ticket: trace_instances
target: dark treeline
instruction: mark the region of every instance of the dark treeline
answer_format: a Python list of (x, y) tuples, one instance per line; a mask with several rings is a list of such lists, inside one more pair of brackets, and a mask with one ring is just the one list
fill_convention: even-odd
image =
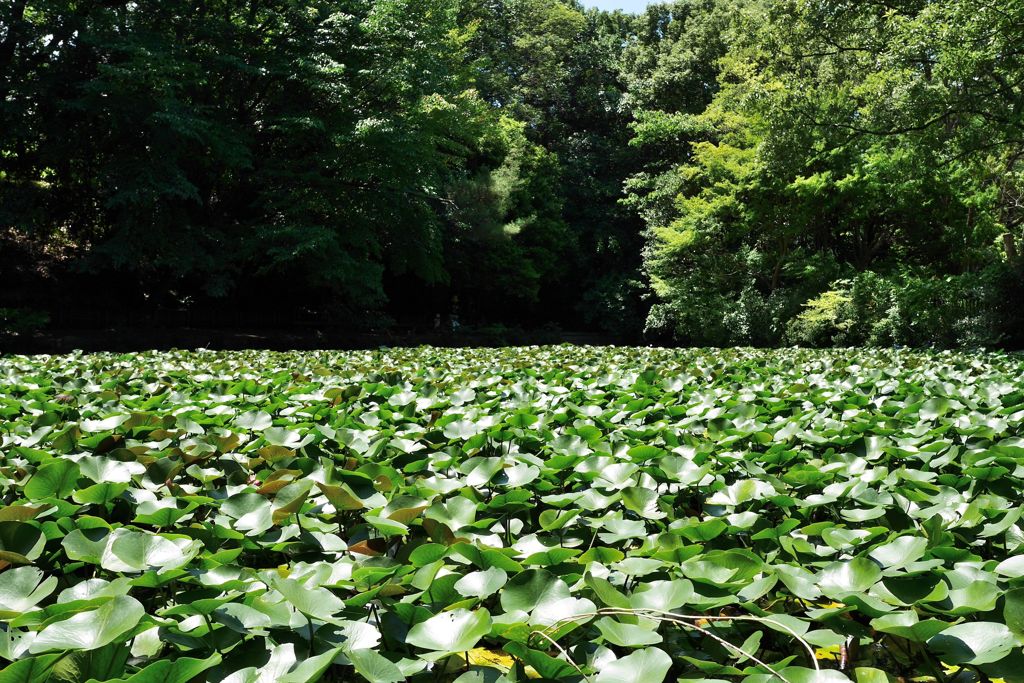
[(654, 4), (641, 16), (587, 10), (574, 0), (5, 0), (0, 12), (0, 327), (23, 332), (38, 327), (199, 324), (232, 327), (303, 324), (353, 330), (398, 324), (430, 329), (457, 316), (465, 328), (550, 326), (690, 344), (898, 344), (955, 346), (1024, 344), (1024, 289), (1019, 252), (1024, 211), (1024, 3), (1019, 0), (685, 0)]

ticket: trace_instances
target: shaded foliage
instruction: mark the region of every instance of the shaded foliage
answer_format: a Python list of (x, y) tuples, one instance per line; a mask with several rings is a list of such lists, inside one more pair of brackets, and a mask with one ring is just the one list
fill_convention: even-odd
[[(652, 4), (639, 16), (585, 9), (577, 0), (355, 0), (131, 3), (11, 0), (0, 9), (0, 269), (11, 285), (0, 297), (0, 307), (49, 313), (57, 325), (132, 311), (159, 321), (172, 309), (235, 322), (303, 319), (348, 326), (471, 322), (534, 326), (549, 323), (698, 344), (872, 343), (1021, 345), (1021, 318), (1000, 303), (1024, 294), (1019, 244), (1024, 226), (1024, 60), (1019, 49), (1024, 11), (1019, 2), (765, 2), (761, 0), (676, 0)], [(814, 311), (852, 296), (861, 312), (830, 327)]]

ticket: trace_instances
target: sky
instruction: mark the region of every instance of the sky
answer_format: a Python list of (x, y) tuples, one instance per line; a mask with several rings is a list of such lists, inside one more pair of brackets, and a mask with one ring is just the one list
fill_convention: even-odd
[(649, 0), (582, 0), (582, 3), (586, 6), (609, 10), (620, 9), (629, 12), (641, 12), (649, 4)]

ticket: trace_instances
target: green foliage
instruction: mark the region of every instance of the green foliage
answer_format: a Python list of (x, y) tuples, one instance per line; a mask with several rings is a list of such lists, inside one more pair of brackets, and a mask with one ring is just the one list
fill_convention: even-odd
[[(324, 290), (353, 305), (372, 306), (383, 301), (383, 272), (411, 273), (428, 284), (444, 280), (442, 240), (444, 187), (464, 175), (497, 117), (475, 94), (461, 65), (462, 50), (454, 3), (394, 0), (366, 3), (340, 0), (314, 3), (206, 3), (198, 10), (190, 3), (162, 3), (156, 12), (147, 5), (96, 5), (15, 3), (17, 31), (5, 36), (17, 74), (6, 86), (16, 92), (3, 112), (3, 170), (0, 197), (13, 196), (34, 183), (40, 230), (58, 231), (92, 247), (79, 258), (91, 270), (128, 269), (150, 284), (220, 295), (260, 274), (291, 278), (296, 289)], [(41, 112), (30, 126), (28, 116), (39, 107)]]
[[(1024, 321), (1002, 301), (1019, 293), (1024, 214), (1024, 62), (1018, 48), (1024, 12), (1018, 3), (963, 0), (877, 4), (851, 1), (671, 0), (652, 4), (638, 16), (587, 9), (575, 0), (353, 0), (129, 3), (10, 0), (0, 7), (0, 240), (0, 330), (22, 336), (43, 326), (47, 309), (65, 326), (79, 316), (100, 325), (87, 309), (116, 290), (115, 311), (204, 312), (218, 320), (240, 309), (259, 320), (345, 321), (350, 327), (422, 326), (438, 314), (481, 325), (590, 327), (628, 337), (642, 332), (690, 344), (808, 344), (1021, 345)], [(81, 301), (55, 306), (80, 291)]]
[(840, 281), (832, 284), (839, 289), (828, 290), (804, 305), (805, 310), (791, 321), (787, 335), (795, 341), (814, 344), (827, 345), (840, 340), (843, 333), (848, 331), (852, 324), (852, 313), (850, 309), (853, 299), (848, 290), (850, 283), (846, 281)]
[[(527, 138), (524, 125), (509, 118), (501, 118), (498, 139), (503, 158), (499, 166), (485, 169), (453, 186), (449, 191), (455, 206), (452, 216), (457, 227), (451, 231), (446, 249), (450, 277), (457, 283), (461, 300), (473, 310), (494, 311), (504, 308), (510, 317), (527, 312), (539, 303), (542, 287), (561, 278), (563, 264), (571, 258), (577, 245), (562, 216), (563, 202), (560, 192), (561, 170), (555, 155)], [(486, 282), (479, 281), (481, 271), (493, 274)]]
[(869, 271), (859, 274), (853, 279), (834, 282), (833, 289), (805, 303), (805, 311), (791, 321), (787, 329), (787, 341), (810, 346), (846, 345), (901, 345), (949, 348), (964, 347), (990, 347), (1006, 342), (1005, 331), (1015, 329), (1019, 318), (1011, 304), (1019, 284), (1019, 276), (1012, 270), (996, 266), (979, 272), (941, 278), (904, 272), (886, 278)]
[[(0, 470), (0, 681), (83, 682), (523, 681), (528, 679), (659, 682), (672, 680), (801, 681), (928, 679), (945, 665), (967, 675), (1011, 679), (1022, 654), (1022, 526), (1019, 476), (1022, 361), (1014, 355), (956, 352), (667, 349), (557, 346), (495, 349), (389, 349), (348, 353), (186, 352), (0, 358), (5, 465)], [(842, 281), (797, 317), (807, 328), (838, 330), (858, 307), (856, 281)], [(120, 485), (111, 495), (82, 495), (99, 485)]]
[[(706, 102), (696, 101), (697, 90), (669, 89), (669, 79), (653, 80), (635, 120), (633, 144), (652, 154), (646, 170), (629, 180), (630, 203), (640, 211), (650, 228), (646, 264), (658, 302), (647, 325), (684, 341), (703, 343), (779, 343), (785, 337), (803, 343), (897, 343), (951, 345), (992, 345), (1016, 334), (1016, 322), (1001, 320), (996, 271), (1017, 264), (1021, 157), (1019, 104), (1024, 63), (1006, 47), (1017, 38), (1011, 23), (1021, 17), (1018, 5), (1001, 10), (973, 2), (902, 3), (879, 13), (871, 4), (742, 3), (727, 17), (717, 14), (729, 4), (675, 3), (682, 11), (648, 10), (647, 19), (661, 27), (653, 55), (684, 49), (711, 24), (719, 40), (703, 40), (704, 49), (718, 51), (696, 62), (717, 67), (698, 82), (715, 85)], [(729, 318), (759, 298), (771, 332), (756, 338)], [(649, 57), (641, 73), (659, 73)]]
[[(111, 4), (14, 0), (0, 8), (0, 48), (0, 239), (5, 251), (0, 275), (75, 285), (89, 273), (137, 292), (141, 303), (188, 308), (270, 294), (303, 301), (303, 307), (367, 316), (389, 304), (408, 307), (412, 299), (462, 297), (464, 312), (482, 321), (530, 322), (596, 320), (602, 300), (581, 303), (590, 284), (607, 277), (636, 282), (640, 260), (639, 221), (617, 203), (630, 158), (616, 64), (629, 30), (628, 18), (583, 11), (568, 0), (306, 2), (236, 2)], [(638, 296), (620, 295), (613, 305), (639, 320)], [(48, 304), (30, 285), (14, 301)], [(8, 323), (9, 328), (37, 327), (27, 319)], [(30, 269), (16, 251), (39, 263)]]
[(39, 330), (47, 325), (49, 321), (49, 316), (45, 311), (5, 308), (0, 308), (0, 334), (19, 335), (28, 334)]

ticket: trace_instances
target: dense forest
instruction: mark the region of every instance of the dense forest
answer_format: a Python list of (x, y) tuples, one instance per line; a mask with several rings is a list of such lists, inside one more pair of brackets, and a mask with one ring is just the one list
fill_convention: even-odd
[(683, 0), (653, 4), (640, 16), (586, 9), (574, 0), (9, 0), (0, 7), (0, 325), (22, 333), (41, 326), (90, 326), (127, 320), (235, 325), (311, 323), (345, 329), (461, 323), (464, 329), (492, 325), (584, 329), (680, 344), (1024, 346), (1022, 240), (1024, 225), (1024, 0)]

